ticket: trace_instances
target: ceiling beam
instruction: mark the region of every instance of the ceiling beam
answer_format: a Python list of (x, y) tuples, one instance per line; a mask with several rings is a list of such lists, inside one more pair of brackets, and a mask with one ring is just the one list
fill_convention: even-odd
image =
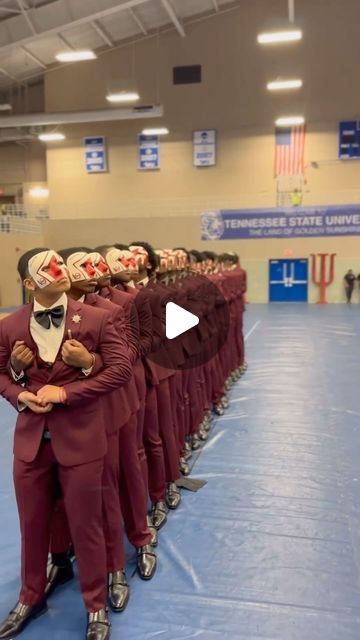
[(58, 33), (56, 34), (58, 38), (65, 46), (66, 47), (71, 50), (74, 50), (74, 47), (67, 39), (62, 33)]
[(4, 75), (16, 83), (22, 86), (26, 86), (26, 84), (8, 72), (3, 68), (0, 67), (0, 73)]
[(212, 0), (212, 4), (214, 8), (214, 9), (217, 13), (219, 11), (219, 7), (218, 0)]
[(25, 47), (23, 46), (19, 49), (21, 50), (34, 62), (40, 67), (45, 70), (47, 69), (47, 65), (43, 62), (35, 55)]
[[(41, 37), (47, 37), (52, 35), (56, 35), (69, 29), (74, 29), (79, 26), (85, 25), (103, 18), (115, 15), (131, 8), (142, 5), (151, 1), (149, 0), (127, 0), (119, 5), (90, 14), (66, 23), (63, 23), (42, 31), (38, 30), (36, 34), (10, 42), (0, 47), (0, 52), (2, 53), (20, 46), (25, 46), (37, 40)], [(40, 7), (32, 11), (34, 12), (39, 12), (39, 23), (40, 21), (40, 14), (42, 7)], [(52, 3), (57, 5), (57, 2)]]
[(26, 10), (22, 0), (17, 0), (20, 10), (31, 31), (34, 36), (38, 34), (33, 23), (28, 14), (28, 11)]
[(289, 22), (294, 23), (295, 21), (295, 0), (288, 0), (288, 6)]
[(107, 46), (112, 47), (114, 46), (114, 44), (108, 35), (102, 27), (95, 21), (91, 21), (91, 25), (103, 41)]
[(186, 34), (184, 28), (173, 7), (169, 0), (161, 0), (162, 4), (164, 8), (174, 25), (177, 31), (181, 37), (186, 37)]
[(142, 22), (138, 16), (135, 12), (134, 9), (130, 8), (130, 10), (129, 10), (134, 20), (143, 34), (147, 36), (148, 32)]
[(9, 13), (15, 15), (21, 15), (21, 11), (16, 9), (12, 9), (5, 7), (0, 6), (0, 11), (3, 12)]

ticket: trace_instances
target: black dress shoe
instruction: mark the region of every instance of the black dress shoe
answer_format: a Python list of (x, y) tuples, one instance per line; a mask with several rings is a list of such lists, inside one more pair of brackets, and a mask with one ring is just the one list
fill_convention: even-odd
[(108, 592), (109, 602), (111, 607), (114, 612), (120, 612), (124, 611), (128, 603), (129, 599), (130, 592), (125, 572), (121, 570), (111, 574), (109, 588)]
[(207, 440), (209, 436), (209, 432), (205, 430), (205, 429), (202, 425), (200, 429), (199, 428), (198, 436), (201, 441), (205, 441)]
[(179, 469), (182, 474), (182, 475), (186, 476), (190, 475), (190, 468), (186, 461), (182, 456), (180, 459)]
[(223, 407), (219, 404), (215, 405), (213, 410), (215, 414), (219, 416), (223, 416), (224, 415), (224, 411)]
[(192, 450), (196, 451), (197, 450), (201, 447), (201, 443), (197, 434), (195, 434), (191, 436), (191, 444)]
[(167, 506), (165, 502), (162, 501), (155, 504), (151, 516), (154, 527), (159, 530), (166, 524), (167, 520), (167, 516), (168, 510)]
[(185, 442), (184, 449), (182, 456), (185, 460), (186, 461), (188, 461), (192, 456), (192, 450), (191, 445), (189, 442)]
[(109, 640), (111, 633), (111, 625), (109, 621), (107, 609), (103, 609), (94, 613), (88, 613), (88, 621), (86, 635), (86, 640)]
[(138, 572), (140, 576), (143, 580), (150, 580), (154, 575), (156, 570), (157, 564), (157, 559), (155, 551), (151, 545), (146, 545), (137, 549), (137, 566)]
[(31, 620), (39, 617), (47, 612), (46, 600), (43, 601), (36, 605), (30, 606), (18, 602), (14, 608), (9, 614), (8, 616), (0, 626), (0, 638), (1, 640), (14, 637), (21, 633), (24, 629), (31, 621)]
[(51, 562), (48, 566), (47, 573), (47, 584), (45, 590), (45, 594), (47, 598), (52, 595), (56, 588), (60, 586), (65, 584), (70, 581), (74, 578), (74, 573), (72, 564), (69, 560), (64, 566), (57, 566)]
[(168, 483), (167, 487), (166, 496), (166, 502), (169, 509), (173, 510), (177, 509), (181, 501), (181, 494), (180, 490), (174, 482), (170, 482), (172, 483)]
[(151, 533), (151, 546), (156, 547), (158, 544), (158, 532), (152, 521), (151, 516), (147, 515), (147, 521), (148, 527)]

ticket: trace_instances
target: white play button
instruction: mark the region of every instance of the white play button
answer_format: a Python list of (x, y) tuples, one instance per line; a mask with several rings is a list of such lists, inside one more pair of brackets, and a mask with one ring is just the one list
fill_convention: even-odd
[(174, 303), (170, 302), (166, 304), (166, 337), (169, 339), (173, 339), (197, 325), (199, 324), (199, 318), (195, 315)]

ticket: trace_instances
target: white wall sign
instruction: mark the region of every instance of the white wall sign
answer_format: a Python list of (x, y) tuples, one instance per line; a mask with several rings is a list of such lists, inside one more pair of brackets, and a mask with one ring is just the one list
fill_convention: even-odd
[(216, 165), (216, 130), (203, 130), (199, 131), (194, 131), (193, 140), (194, 167), (207, 167)]
[(140, 170), (156, 170), (160, 169), (160, 149), (159, 136), (153, 135), (148, 136), (146, 135), (140, 134), (138, 138), (138, 149), (139, 153), (138, 162), (138, 166)]
[(87, 173), (96, 173), (107, 172), (108, 169), (107, 164), (107, 160), (106, 137), (84, 137), (85, 154), (85, 158), (86, 168)]

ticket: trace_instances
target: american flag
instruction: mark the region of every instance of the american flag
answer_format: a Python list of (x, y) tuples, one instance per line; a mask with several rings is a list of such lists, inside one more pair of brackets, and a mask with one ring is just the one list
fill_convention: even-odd
[(304, 153), (306, 129), (305, 125), (300, 125), (287, 128), (282, 128), (276, 129), (275, 134), (276, 139), (275, 146), (275, 176), (285, 176), (300, 175), (304, 173)]

